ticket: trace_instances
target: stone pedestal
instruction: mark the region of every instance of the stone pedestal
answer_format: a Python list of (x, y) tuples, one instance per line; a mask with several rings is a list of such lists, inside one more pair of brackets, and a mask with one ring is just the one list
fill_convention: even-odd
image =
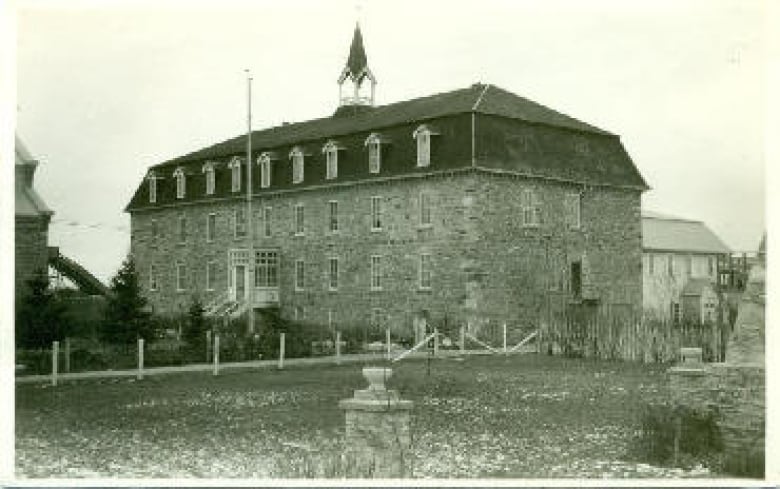
[(388, 368), (370, 368), (364, 368), (364, 375), (370, 382), (369, 388), (355, 391), (353, 398), (343, 400), (338, 404), (346, 412), (346, 426), (345, 457), (349, 467), (348, 476), (362, 478), (397, 478), (410, 476), (411, 456), (410, 448), (411, 444), (410, 422), (413, 403), (407, 400), (402, 400), (396, 391), (385, 389), (384, 380), (390, 377), (392, 370)]

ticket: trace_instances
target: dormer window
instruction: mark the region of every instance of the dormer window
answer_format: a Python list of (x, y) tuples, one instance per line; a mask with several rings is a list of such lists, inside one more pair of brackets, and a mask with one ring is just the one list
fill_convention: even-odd
[(157, 197), (157, 180), (158, 178), (155, 173), (156, 172), (150, 171), (147, 176), (148, 183), (149, 185), (148, 189), (149, 193), (149, 203), (156, 203)]
[(174, 171), (173, 176), (176, 181), (176, 199), (182, 199), (185, 197), (186, 187), (186, 177), (183, 168), (179, 167)]
[(211, 162), (204, 163), (203, 170), (202, 170), (205, 176), (205, 191), (206, 195), (213, 195), (215, 191), (215, 177), (214, 164)]
[(290, 152), (289, 156), (292, 161), (293, 169), (293, 183), (295, 184), (303, 182), (304, 176), (304, 153), (299, 147), (295, 147)]
[(434, 132), (430, 126), (423, 124), (416, 129), (413, 134), (413, 138), (415, 138), (417, 142), (417, 167), (427, 167), (430, 165), (431, 153), (431, 136), (438, 134), (439, 133)]
[(241, 159), (235, 156), (230, 162), (227, 167), (231, 169), (231, 192), (239, 192), (241, 189)]
[(267, 152), (263, 152), (260, 156), (258, 160), (258, 164), (260, 165), (261, 181), (261, 188), (266, 188), (270, 187), (271, 177), (271, 155)]
[(371, 133), (364, 142), (368, 150), (369, 173), (374, 174), (380, 173), (381, 169), (381, 145), (389, 141), (377, 133)]
[(326, 156), (326, 179), (335, 179), (338, 175), (338, 153), (339, 149), (343, 149), (334, 141), (328, 141), (323, 148), (323, 152)]

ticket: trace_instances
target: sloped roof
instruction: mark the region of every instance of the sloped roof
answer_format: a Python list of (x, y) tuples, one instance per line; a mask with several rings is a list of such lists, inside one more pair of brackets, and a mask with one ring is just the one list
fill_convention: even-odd
[(642, 211), (642, 234), (643, 248), (652, 250), (679, 251), (706, 253), (729, 253), (730, 249), (725, 245), (721, 239), (702, 222), (645, 211)]
[[(610, 133), (560, 113), (495, 86), (478, 83), (469, 87), (377, 107), (349, 116), (333, 116), (259, 130), (252, 133), (252, 149), (264, 149), (363, 131), (369, 131), (406, 123), (426, 120), (447, 115), (471, 112), (502, 116), (527, 122), (559, 127), (589, 133), (613, 136)], [(246, 134), (236, 137), (170, 160), (155, 166), (180, 164), (184, 162), (243, 154), (246, 148)]]
[(24, 144), (18, 136), (16, 136), (15, 143), (15, 216), (33, 217), (53, 215), (53, 211), (48, 207), (33, 187), (33, 176), (38, 163), (31, 155)]

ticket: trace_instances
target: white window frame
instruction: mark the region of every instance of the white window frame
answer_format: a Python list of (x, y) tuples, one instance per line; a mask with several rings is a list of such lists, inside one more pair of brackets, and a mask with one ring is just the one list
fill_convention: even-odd
[(255, 252), (255, 287), (269, 287), (274, 288), (278, 287), (279, 256), (276, 251), (263, 251), (259, 250)]
[(215, 291), (215, 281), (217, 273), (216, 272), (216, 261), (212, 260), (208, 260), (206, 264), (206, 275), (205, 290), (210, 291)]
[(566, 193), (566, 218), (569, 228), (574, 229), (580, 229), (582, 224), (581, 221), (582, 197), (579, 192)]
[(294, 208), (294, 236), (305, 236), (305, 208), (303, 203), (297, 203)]
[(292, 161), (293, 169), (293, 178), (292, 183), (297, 184), (302, 183), (304, 179), (304, 154), (300, 147), (294, 147), (290, 152), (289, 156)]
[(338, 200), (330, 200), (328, 203), (328, 229), (330, 233), (339, 233), (339, 223)]
[(209, 213), (206, 217), (207, 222), (206, 223), (206, 242), (210, 243), (214, 242), (216, 234), (216, 213)]
[(258, 161), (260, 166), (261, 180), (261, 188), (269, 188), (271, 180), (271, 159), (269, 153), (262, 153)]
[(186, 284), (186, 265), (181, 262), (176, 262), (176, 282), (177, 292), (187, 291)]
[(382, 291), (382, 255), (371, 255), (370, 260), (370, 291)]
[(187, 234), (188, 236), (187, 227), (187, 219), (186, 214), (179, 214), (178, 230), (177, 228), (178, 242), (179, 244), (183, 244), (187, 242)]
[(419, 260), (419, 280), (418, 284), (420, 289), (425, 290), (430, 290), (432, 287), (432, 265), (431, 267), (432, 255), (429, 253), (421, 253)]
[(305, 261), (302, 259), (296, 259), (294, 267), (294, 287), (295, 291), (305, 291)]
[(149, 265), (149, 291), (157, 291), (159, 285), (157, 281), (157, 273), (155, 265), (153, 263)]
[(338, 257), (328, 257), (328, 291), (337, 291), (339, 287), (339, 261)]
[(372, 232), (378, 232), (383, 230), (382, 215), (382, 200), (381, 196), (371, 196), (370, 213), (370, 228)]
[(431, 163), (431, 137), (438, 134), (432, 128), (424, 124), (418, 127), (413, 133), (413, 137), (417, 143), (417, 167), (420, 168), (429, 167)]
[(294, 309), (294, 320), (297, 321), (304, 321), (305, 319), (305, 307), (302, 305), (296, 305)]
[(231, 191), (235, 193), (241, 191), (241, 182), (242, 178), (241, 171), (242, 163), (240, 157), (234, 157), (230, 162), (227, 167), (231, 169)]
[(541, 225), (540, 213), (540, 201), (538, 193), (535, 188), (524, 188), (521, 193), (522, 223), (523, 227), (537, 227)]
[(244, 239), (247, 235), (247, 222), (245, 210), (241, 205), (234, 210), (234, 239)]
[(174, 171), (173, 176), (176, 181), (176, 198), (181, 199), (185, 198), (186, 194), (186, 176), (182, 167), (179, 167)]
[(422, 227), (428, 227), (432, 226), (431, 201), (431, 194), (425, 191), (421, 191), (419, 196), (420, 202), (420, 208), (419, 225)]
[(330, 180), (338, 178), (338, 152), (340, 148), (335, 141), (328, 141), (324, 146), (322, 150), (326, 158), (326, 179)]
[(148, 186), (149, 196), (149, 203), (156, 203), (157, 199), (157, 182), (158, 178), (155, 172), (149, 172), (147, 177), (149, 188)]
[(157, 219), (151, 219), (150, 225), (151, 227), (150, 234), (153, 244), (159, 237), (159, 228)]
[(214, 164), (211, 162), (204, 163), (203, 170), (202, 170), (205, 176), (205, 195), (213, 195), (215, 191), (215, 175)]
[(269, 239), (272, 235), (272, 225), (271, 221), (272, 217), (272, 207), (266, 205), (263, 209), (263, 215), (264, 237)]
[(372, 133), (367, 138), (364, 144), (368, 149), (368, 158), (369, 174), (379, 174), (381, 171), (381, 159), (382, 153), (381, 148), (382, 140), (380, 135), (376, 133)]

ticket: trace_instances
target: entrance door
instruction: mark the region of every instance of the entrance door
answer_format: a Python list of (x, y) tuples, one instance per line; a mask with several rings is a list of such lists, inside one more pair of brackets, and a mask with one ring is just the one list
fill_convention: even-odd
[(234, 269), (234, 282), (233, 286), (236, 293), (236, 300), (239, 301), (246, 299), (246, 267), (243, 265), (237, 265)]

